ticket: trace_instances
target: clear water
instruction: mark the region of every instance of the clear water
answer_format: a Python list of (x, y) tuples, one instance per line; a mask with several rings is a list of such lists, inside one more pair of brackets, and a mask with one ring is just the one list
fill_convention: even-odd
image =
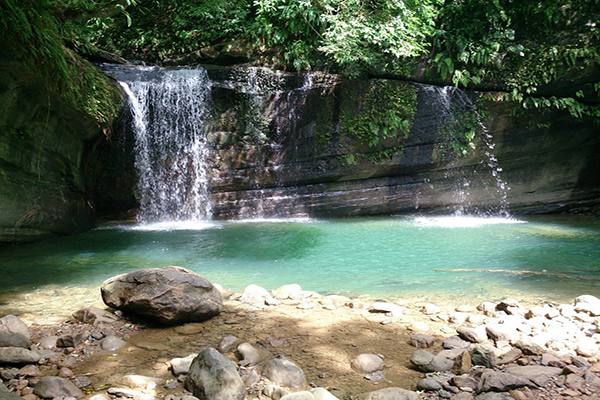
[(600, 221), (569, 218), (529, 218), (522, 220), (440, 217), (398, 217), (390, 218), (348, 219), (327, 221), (306, 220), (164, 223), (152, 225), (125, 225), (106, 227), (75, 236), (34, 244), (0, 249), (1, 302), (7, 307), (20, 296), (33, 296), (50, 288), (67, 294), (80, 288), (93, 288), (94, 294), (103, 280), (116, 274), (140, 268), (173, 265), (186, 267), (227, 288), (239, 291), (252, 282), (271, 290), (283, 284), (297, 283), (306, 289), (326, 294), (367, 295), (388, 298), (444, 299), (449, 301), (494, 300), (508, 297), (568, 301), (581, 294), (600, 295)]

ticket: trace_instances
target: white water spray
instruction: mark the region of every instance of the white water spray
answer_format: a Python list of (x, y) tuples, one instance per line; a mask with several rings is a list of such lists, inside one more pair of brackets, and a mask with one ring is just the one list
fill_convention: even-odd
[(120, 82), (129, 99), (129, 104), (132, 115), (136, 155), (135, 164), (138, 175), (138, 185), (137, 189), (140, 202), (140, 211), (138, 217), (141, 222), (152, 222), (174, 220), (208, 220), (211, 216), (207, 163), (208, 149), (204, 129), (210, 97), (210, 82), (205, 70), (200, 68), (192, 69), (164, 70), (156, 68), (152, 72), (157, 72), (158, 80), (140, 80)]

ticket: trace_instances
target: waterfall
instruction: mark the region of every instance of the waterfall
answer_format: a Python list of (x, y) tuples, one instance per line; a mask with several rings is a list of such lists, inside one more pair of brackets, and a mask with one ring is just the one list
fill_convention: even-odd
[(211, 213), (207, 159), (209, 151), (204, 126), (209, 113), (208, 104), (210, 100), (210, 82), (206, 72), (203, 68), (168, 70), (157, 68), (149, 68), (144, 80), (137, 76), (135, 80), (120, 79), (120, 83), (127, 95), (133, 122), (132, 126), (135, 137), (135, 166), (138, 176), (137, 190), (140, 203), (138, 218), (141, 222), (200, 220), (210, 219)]
[[(495, 144), (493, 136), (482, 121), (482, 117), (477, 110), (471, 95), (455, 87), (447, 86), (442, 87), (418, 84), (419, 89), (426, 93), (428, 101), (435, 110), (435, 116), (438, 135), (443, 137), (438, 148), (438, 155), (449, 164), (450, 168), (446, 169), (444, 178), (448, 180), (452, 179), (453, 168), (460, 168), (461, 158), (474, 154), (480, 154), (480, 158), (475, 166), (465, 169), (455, 178), (453, 194), (453, 202), (456, 208), (454, 213), (459, 215), (471, 212), (479, 214), (508, 216), (508, 192), (510, 188), (502, 178), (502, 171), (494, 152)], [(493, 198), (496, 204), (489, 204), (483, 208), (479, 205), (480, 200), (471, 198), (474, 190), (486, 192), (488, 198)], [(475, 184), (484, 187), (474, 187)]]

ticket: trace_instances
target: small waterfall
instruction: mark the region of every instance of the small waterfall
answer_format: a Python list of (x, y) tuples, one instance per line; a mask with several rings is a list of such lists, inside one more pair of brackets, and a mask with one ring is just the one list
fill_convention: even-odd
[(129, 108), (132, 114), (136, 156), (135, 165), (138, 176), (138, 184), (137, 189), (140, 202), (140, 210), (138, 218), (141, 222), (200, 220), (211, 219), (211, 203), (209, 199), (208, 171), (206, 162), (209, 151), (206, 141), (204, 127), (208, 114), (208, 105), (210, 98), (210, 82), (205, 70), (201, 68), (169, 70), (157, 68), (147, 69), (146, 79), (127, 80), (121, 79), (120, 83), (129, 98)]
[[(437, 150), (440, 157), (448, 162), (448, 168), (443, 175), (446, 180), (455, 179), (453, 194), (453, 202), (456, 206), (455, 214), (462, 215), (471, 212), (478, 214), (508, 216), (508, 192), (510, 188), (501, 176), (502, 170), (494, 153), (495, 144), (493, 136), (482, 122), (482, 118), (474, 105), (472, 97), (467, 93), (455, 87), (445, 86), (417, 85), (421, 90), (428, 93), (428, 99), (436, 113), (436, 122), (438, 134), (444, 138)], [(460, 166), (461, 158), (480, 153), (484, 155), (470, 171), (464, 169), (456, 175), (452, 170)], [(497, 204), (480, 207), (471, 194), (475, 190), (486, 192), (489, 198), (493, 198)]]

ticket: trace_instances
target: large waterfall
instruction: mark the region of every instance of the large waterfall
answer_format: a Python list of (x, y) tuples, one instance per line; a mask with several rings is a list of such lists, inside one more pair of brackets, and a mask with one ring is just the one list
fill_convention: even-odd
[(128, 95), (135, 137), (135, 165), (138, 176), (137, 190), (140, 203), (138, 218), (141, 222), (148, 222), (170, 220), (205, 220), (211, 217), (211, 204), (209, 198), (209, 182), (206, 159), (208, 154), (208, 149), (204, 127), (208, 112), (208, 105), (210, 98), (210, 82), (205, 70), (201, 68), (169, 70), (150, 68), (146, 79), (138, 79), (130, 81), (121, 80), (121, 84)]

